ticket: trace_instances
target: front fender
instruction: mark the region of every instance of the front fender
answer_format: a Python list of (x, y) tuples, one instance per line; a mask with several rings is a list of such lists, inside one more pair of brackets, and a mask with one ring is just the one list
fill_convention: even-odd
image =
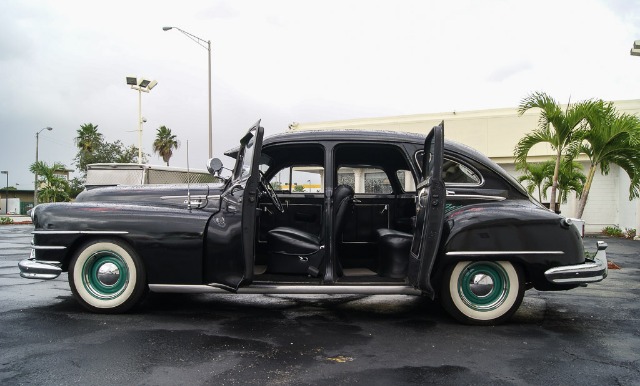
[(39, 205), (34, 212), (34, 245), (64, 247), (64, 249), (36, 249), (36, 260), (60, 261), (62, 268), (66, 270), (72, 257), (83, 244), (91, 239), (108, 238), (120, 240), (129, 244), (141, 258), (145, 265), (149, 283), (155, 282), (189, 284), (201, 283), (202, 279), (203, 242), (207, 222), (213, 213), (207, 210), (191, 210), (174, 208), (133, 205), (124, 205), (116, 203), (62, 203)]

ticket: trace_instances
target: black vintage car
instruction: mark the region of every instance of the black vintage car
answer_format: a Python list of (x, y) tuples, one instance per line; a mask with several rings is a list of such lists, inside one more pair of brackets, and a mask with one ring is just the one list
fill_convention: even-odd
[[(565, 290), (604, 279), (607, 275), (606, 244), (600, 241), (594, 259), (586, 259), (581, 236), (571, 221), (550, 211), (531, 198), (515, 180), (491, 160), (468, 147), (444, 140), (444, 124), (434, 127), (428, 135), (371, 131), (326, 131), (290, 132), (265, 139), (258, 121), (243, 137), (238, 148), (226, 153), (237, 161), (220, 184), (200, 184), (108, 187), (84, 191), (75, 202), (38, 205), (31, 213), (35, 227), (31, 257), (19, 263), (23, 278), (52, 279), (67, 271), (72, 292), (83, 306), (94, 312), (116, 313), (126, 311), (139, 302), (147, 292), (278, 294), (410, 294), (439, 298), (446, 310), (459, 321), (476, 324), (493, 324), (505, 321), (518, 309), (526, 289)], [(216, 158), (209, 162), (210, 172), (221, 175), (222, 163)]]

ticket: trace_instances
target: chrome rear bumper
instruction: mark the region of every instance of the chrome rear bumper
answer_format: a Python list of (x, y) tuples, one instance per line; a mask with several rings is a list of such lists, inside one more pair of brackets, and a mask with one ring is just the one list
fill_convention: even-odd
[(551, 282), (555, 284), (584, 284), (597, 282), (602, 280), (607, 277), (608, 271), (608, 264), (606, 254), (607, 243), (603, 241), (597, 241), (597, 251), (593, 261), (588, 261), (582, 264), (567, 266), (561, 266), (550, 269), (545, 272), (545, 277)]

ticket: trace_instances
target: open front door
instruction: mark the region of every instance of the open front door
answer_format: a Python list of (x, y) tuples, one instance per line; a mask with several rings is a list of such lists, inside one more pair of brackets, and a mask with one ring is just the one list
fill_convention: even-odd
[(439, 125), (434, 127), (425, 140), (423, 163), (422, 167), (423, 173), (422, 178), (417, 187), (416, 212), (416, 223), (411, 248), (408, 277), (411, 284), (433, 298), (435, 294), (430, 278), (432, 269), (438, 252), (443, 225), (445, 206), (446, 191), (442, 175), (442, 170), (444, 143), (444, 121)]
[(258, 167), (264, 130), (257, 121), (247, 132), (240, 142), (240, 146), (232, 176), (221, 196), (221, 210), (213, 216), (209, 224), (205, 262), (205, 283), (215, 285), (230, 290), (235, 290), (239, 287), (250, 284), (253, 279), (253, 272), (255, 255), (256, 211), (259, 194), (258, 190), (260, 174)]

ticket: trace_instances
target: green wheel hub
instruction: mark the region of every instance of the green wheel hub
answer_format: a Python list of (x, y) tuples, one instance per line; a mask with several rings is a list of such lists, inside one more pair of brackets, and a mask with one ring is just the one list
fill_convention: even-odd
[(125, 260), (119, 255), (112, 251), (100, 251), (93, 254), (88, 258), (83, 266), (82, 273), (82, 279), (84, 287), (93, 297), (103, 300), (107, 300), (116, 298), (124, 292), (129, 282), (129, 272)]
[(458, 292), (462, 301), (470, 308), (479, 311), (491, 311), (496, 309), (503, 304), (509, 293), (510, 288), (508, 275), (504, 269), (499, 264), (491, 262), (476, 262), (470, 264), (463, 269), (459, 276), (458, 283)]

